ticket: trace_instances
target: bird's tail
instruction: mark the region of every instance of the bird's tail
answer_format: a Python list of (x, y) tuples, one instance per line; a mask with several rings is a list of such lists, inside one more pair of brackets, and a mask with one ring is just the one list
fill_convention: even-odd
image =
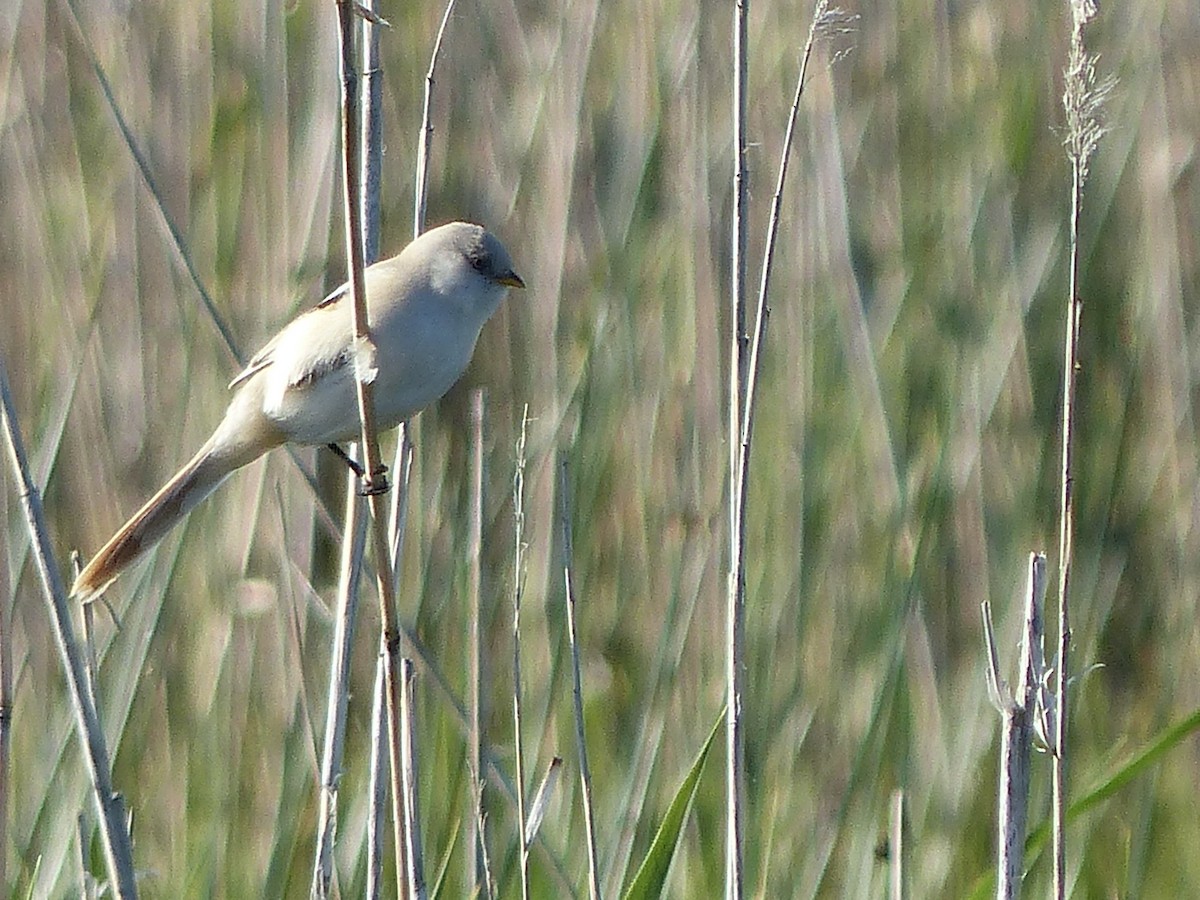
[(248, 460), (213, 452), (214, 440), (210, 439), (193, 458), (152, 497), (101, 549), (80, 573), (72, 588), (72, 595), (86, 600), (96, 598), (129, 566), (152, 547), (189, 512), (219, 486), (226, 477)]

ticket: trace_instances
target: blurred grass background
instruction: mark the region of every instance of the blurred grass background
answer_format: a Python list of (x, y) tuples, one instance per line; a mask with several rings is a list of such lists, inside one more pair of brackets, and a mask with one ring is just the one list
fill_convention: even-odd
[[(990, 598), (1011, 672), (1027, 551), (1055, 546), (1068, 165), (1060, 143), (1067, 4), (900, 2), (863, 8), (854, 37), (823, 49), (806, 97), (784, 212), (753, 464), (748, 539), (748, 884), (759, 897), (880, 896), (889, 793), (904, 788), (911, 896), (960, 897), (992, 866), (998, 720), (986, 697), (978, 604)], [(579, 892), (587, 875), (573, 748), (554, 494), (557, 455), (570, 458), (585, 694), (604, 882), (610, 894), (626, 880), (722, 705), (724, 413), (731, 177), (730, 4), (461, 1), (450, 24), (437, 86), (429, 221), (475, 218), (503, 237), (528, 285), (487, 328), (466, 383), (421, 418), (402, 607), (459, 697), (466, 691), (466, 386), (487, 386), (485, 561), (489, 745), (512, 772), (509, 655), (513, 451), (522, 403), (532, 409), (527, 518), (530, 558), (523, 651), (529, 772), (561, 753), (570, 768), (541, 832)], [(1188, 0), (1106, 5), (1088, 40), (1118, 83), (1084, 203), (1074, 664), (1105, 664), (1075, 688), (1070, 775), (1073, 796), (1103, 781), (1142, 745), (1200, 705), (1197, 341), (1200, 8)], [(0, 9), (0, 340), (60, 551), (92, 551), (198, 446), (218, 421), (237, 365), (202, 306), (111, 113), (64, 1), (17, 0)], [(102, 629), (101, 709), (116, 756), (115, 780), (136, 815), (136, 854), (145, 896), (305, 896), (309, 886), (334, 563), (317, 499), (284, 452), (244, 470), (110, 593), (122, 627)], [(205, 284), (246, 354), (341, 279), (334, 15), (332, 4), (104, 2), (81, 8), (82, 25)], [(79, 882), (76, 815), (90, 800), (10, 474), (6, 473), (0, 583), (14, 608), (13, 786), (6, 894), (65, 897)], [(1069, 829), (1069, 858), (1077, 896), (1184, 896), (1200, 891), (1196, 738)], [(386, 3), (384, 252), (408, 239), (422, 80), (442, 6)], [(809, 7), (759, 1), (751, 7), (750, 182), (756, 260)], [(450, 853), (445, 896), (465, 895), (462, 832), (470, 811), (464, 743), (442, 692), (419, 682), (425, 844), (430, 867)], [(375, 629), (371, 602), (359, 638), (338, 851), (340, 897), (361, 894), (366, 744)], [(716, 896), (722, 884), (723, 784), (714, 754), (669, 882), (672, 897)], [(489, 850), (505, 897), (516, 892), (513, 811), (498, 790), (488, 789)], [(543, 852), (534, 853), (535, 896), (566, 893)], [(325, 501), (338, 516), (338, 466), (308, 450), (300, 459), (330, 473)], [(1032, 825), (1048, 814), (1048, 766), (1036, 761)], [(1044, 890), (1050, 861), (1036, 859), (1026, 887)]]

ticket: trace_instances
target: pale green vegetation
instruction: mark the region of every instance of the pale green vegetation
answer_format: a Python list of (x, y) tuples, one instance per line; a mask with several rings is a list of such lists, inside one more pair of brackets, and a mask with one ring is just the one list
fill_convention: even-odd
[[(987, 699), (978, 605), (991, 599), (1005, 671), (1012, 672), (1027, 552), (1056, 547), (1058, 422), (1069, 184), (1060, 99), (1068, 29), (1066, 4), (899, 2), (860, 7), (856, 33), (819, 50), (803, 106), (780, 235), (751, 478), (748, 532), (747, 888), (766, 897), (881, 896), (889, 794), (906, 790), (906, 866), (912, 897), (961, 897), (992, 870), (998, 718)], [(527, 284), (488, 327), (466, 384), (487, 386), (484, 566), (488, 746), (511, 777), (511, 478), (522, 403), (531, 410), (525, 525), (530, 561), (522, 612), (525, 743), (532, 790), (553, 755), (568, 761), (540, 833), (577, 892), (587, 885), (554, 497), (559, 452), (570, 456), (582, 677), (605, 896), (628, 883), (723, 705), (724, 491), (732, 4), (570, 0), (564, 5), (460, 2), (447, 33), (437, 88), (429, 221), (473, 217), (502, 236)], [(1072, 799), (1111, 779), (1138, 750), (1200, 706), (1200, 460), (1194, 411), (1200, 216), (1195, 154), (1200, 125), (1200, 25), (1194, 0), (1105, 5), (1087, 40), (1118, 80), (1083, 205), (1073, 668), (1105, 664), (1074, 687), (1069, 772)], [(333, 530), (292, 458), (279, 451), (238, 475), (110, 593), (121, 630), (101, 618), (101, 709), (115, 757), (115, 782), (135, 814), (135, 854), (145, 896), (304, 897), (309, 887), (335, 561)], [(64, 2), (7, 4), (0, 22), (0, 341), (59, 549), (92, 552), (201, 442), (219, 419), (237, 365), (203, 306), (108, 106)], [(245, 356), (345, 272), (338, 201), (336, 44), (333, 4), (173, 3), (87, 4), (82, 25), (203, 281)], [(6, 471), (0, 587), (16, 604), (7, 895), (66, 896), (79, 882), (76, 814), (94, 813), (10, 475)], [(1194, 737), (1068, 826), (1068, 858), (1077, 896), (1185, 896), (1200, 891)], [(400, 603), (458, 699), (466, 682), (467, 393), (463, 386), (421, 419)], [(408, 240), (422, 84), (441, 4), (385, 3), (384, 252)], [(809, 7), (756, 0), (751, 9), (751, 258), (756, 264)], [(443, 897), (463, 896), (471, 789), (463, 736), (443, 691), (417, 676), (426, 871), (450, 855)], [(337, 852), (340, 897), (361, 894), (369, 700), (377, 639), (373, 600), (359, 632)], [(668, 881), (671, 897), (715, 897), (723, 884), (723, 785), (714, 747)], [(489, 856), (503, 897), (517, 891), (515, 809), (493, 786), (487, 794)], [(340, 517), (343, 469), (325, 453), (297, 455), (322, 473), (323, 502)], [(532, 853), (533, 896), (564, 894), (545, 849)], [(1035, 757), (1030, 829), (1048, 816), (1048, 764)], [(1031, 857), (1030, 896), (1045, 895), (1050, 859)]]

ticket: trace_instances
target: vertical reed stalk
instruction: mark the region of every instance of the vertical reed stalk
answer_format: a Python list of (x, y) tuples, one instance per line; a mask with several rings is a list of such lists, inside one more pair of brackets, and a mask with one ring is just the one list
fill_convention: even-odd
[(369, 794), (367, 846), (367, 879), (366, 892), (367, 900), (379, 900), (382, 896), (382, 875), (386, 822), (387, 784), (385, 768), (387, 749), (386, 726), (386, 707), (384, 697), (384, 679), (383, 650), (381, 646), (379, 654), (380, 661), (377, 665), (372, 696), (369, 772)]
[[(8, 884), (7, 870), (8, 824), (10, 793), (9, 764), (11, 756), (11, 743), (13, 718), (12, 637), (13, 608), (16, 595), (16, 587), (12, 580), (12, 574), (8, 568), (8, 553), (0, 553), (0, 886)], [(3, 374), (3, 362), (0, 360), (0, 374)]]
[(411, 659), (405, 658), (402, 662), (403, 688), (401, 710), (402, 714), (403, 766), (402, 772), (404, 795), (405, 834), (407, 839), (407, 853), (409, 895), (412, 900), (426, 900), (427, 894), (423, 866), (423, 854), (420, 835), (418, 785), (419, 776), (414, 691), (414, 667)]
[(729, 367), (729, 501), (730, 567), (727, 606), (726, 682), (727, 702), (726, 898), (741, 898), (744, 881), (744, 732), (743, 715), (745, 632), (745, 527), (754, 408), (769, 311), (767, 300), (789, 159), (808, 67), (817, 36), (823, 28), (847, 29), (846, 16), (838, 11), (830, 13), (827, 0), (818, 0), (814, 9), (787, 121), (775, 192), (770, 210), (752, 342), (747, 338), (745, 289), (747, 236), (746, 146), (746, 84), (748, 60), (746, 25), (748, 0), (736, 0), (734, 104), (735, 188), (733, 238), (732, 332)]
[(418, 236), (425, 230), (427, 209), (429, 154), (433, 135), (432, 116), (432, 98), (435, 81), (435, 73), (446, 29), (456, 0), (448, 0), (436, 37), (429, 66), (426, 73), (422, 115), (422, 124), (418, 146), (415, 187), (414, 218), (414, 237)]
[(39, 491), (33, 482), (16, 418), (4, 363), (0, 358), (0, 413), (14, 479), (20, 486), (20, 497), (53, 628), (55, 641), (62, 660), (77, 728), (99, 815), (100, 834), (113, 894), (121, 900), (137, 897), (131, 840), (121, 799), (114, 791), (111, 779), (111, 763), (103, 730), (89, 690), (86, 665), (72, 626), (66, 591), (52, 552)]
[(888, 853), (889, 867), (889, 900), (904, 900), (905, 895), (904, 864), (904, 790), (898, 789), (893, 791), (890, 805)]
[(522, 900), (529, 899), (527, 822), (522, 731), (522, 694), (520, 636), (520, 613), (524, 584), (525, 560), (524, 531), (524, 487), (528, 417), (528, 404), (523, 407), (521, 430), (518, 439), (513, 489), (515, 532), (512, 639), (514, 744), (515, 762), (515, 788), (518, 816), (518, 836), (520, 851), (520, 875)]
[(734, 35), (733, 141), (734, 151), (734, 205), (732, 229), (732, 282), (731, 287), (728, 412), (729, 476), (729, 566), (726, 608), (726, 684), (727, 704), (726, 727), (726, 900), (741, 900), (743, 885), (744, 793), (744, 737), (742, 713), (744, 671), (745, 611), (744, 539), (740, 511), (742, 494), (740, 456), (741, 419), (748, 368), (746, 354), (746, 306), (745, 293), (747, 237), (746, 94), (748, 75), (747, 21), (749, 0), (735, 0)]
[(1104, 130), (1099, 120), (1100, 109), (1112, 86), (1112, 81), (1096, 82), (1096, 57), (1084, 50), (1083, 29), (1098, 11), (1094, 0), (1070, 0), (1072, 24), (1068, 62), (1065, 73), (1063, 100), (1067, 123), (1066, 146), (1072, 170), (1069, 233), (1069, 278), (1064, 341), (1061, 476), (1059, 550), (1057, 662), (1055, 666), (1055, 714), (1053, 720), (1052, 820), (1053, 828), (1053, 892), (1056, 900), (1066, 898), (1066, 860), (1065, 839), (1068, 700), (1070, 632), (1069, 592), (1074, 546), (1074, 439), (1079, 330), (1083, 304), (1079, 289), (1079, 229), (1083, 187), (1087, 178), (1090, 159)]
[(400, 731), (400, 649), (401, 635), (391, 567), (383, 495), (388, 489), (386, 470), (381, 461), (377, 430), (374, 422), (373, 383), (367, 376), (368, 362), (374, 355), (367, 313), (359, 192), (358, 141), (360, 137), (358, 83), (354, 55), (353, 27), (356, 8), (352, 0), (337, 0), (342, 94), (342, 122), (344, 203), (349, 279), (356, 350), (356, 392), (362, 428), (361, 452), (365, 471), (364, 488), (371, 513), (373, 545), (379, 595), (382, 642), (386, 656), (385, 684), (388, 715), (389, 758), (394, 840), (398, 883), (403, 886), (406, 874), (403, 862), (406, 843), (403, 831)]
[(983, 614), (989, 659), (988, 682), (993, 701), (1002, 716), (997, 841), (997, 900), (1015, 900), (1020, 894), (1024, 869), (1024, 849), (1030, 781), (1030, 768), (1033, 733), (1038, 710), (1038, 694), (1044, 667), (1043, 643), (1044, 639), (1043, 599), (1045, 592), (1045, 554), (1035, 552), (1030, 554), (1016, 693), (1013, 697), (1001, 681), (991, 626), (990, 604), (983, 603)]
[(474, 890), (482, 890), (485, 880), (485, 837), (483, 811), (483, 760), (481, 727), (482, 643), (481, 557), (482, 553), (483, 483), (483, 424), (485, 400), (483, 390), (472, 390), (470, 402), (470, 493), (468, 523), (468, 695), (467, 700), (468, 732), (468, 756), (472, 782), (472, 813), (467, 846), (468, 885)]
[(589, 866), (589, 898), (599, 900), (600, 894), (599, 871), (592, 798), (591, 776), (586, 741), (583, 711), (581, 671), (576, 615), (576, 600), (572, 577), (573, 559), (573, 547), (569, 490), (568, 463), (564, 456), (560, 466), (559, 490), (561, 501), (561, 518), (564, 582), (567, 605), (567, 628), (572, 660), (573, 696), (573, 707)]
[(348, 477), (334, 630), (321, 771), (321, 785), (318, 815), (317, 839), (311, 895), (316, 898), (328, 897), (333, 875), (337, 811), (337, 787), (341, 777), (346, 718), (349, 700), (351, 654), (356, 626), (362, 555), (365, 547), (366, 522), (356, 476), (348, 471)]

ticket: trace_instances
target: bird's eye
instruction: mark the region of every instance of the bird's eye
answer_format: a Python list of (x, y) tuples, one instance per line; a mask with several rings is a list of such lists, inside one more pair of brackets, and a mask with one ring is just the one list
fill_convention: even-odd
[(466, 257), (471, 266), (482, 275), (486, 276), (489, 270), (490, 260), (486, 253), (479, 251), (466, 254)]

